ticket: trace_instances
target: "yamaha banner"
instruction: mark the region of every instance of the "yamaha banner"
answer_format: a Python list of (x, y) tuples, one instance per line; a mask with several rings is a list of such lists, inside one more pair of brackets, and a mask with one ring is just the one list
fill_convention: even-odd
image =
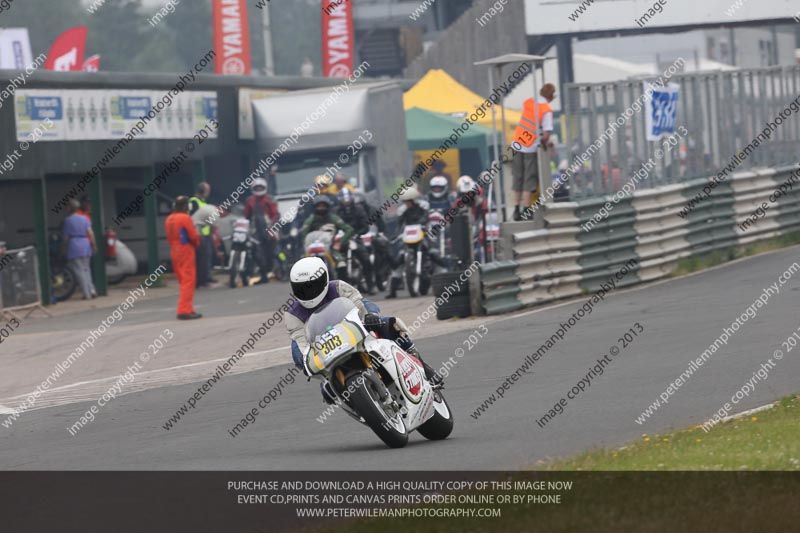
[(346, 78), (352, 75), (354, 60), (354, 32), (352, 6), (351, 0), (322, 0), (322, 68), (324, 77)]
[(61, 34), (54, 42), (47, 57), (45, 68), (47, 70), (64, 71), (81, 71), (84, 63), (85, 52), (88, 28), (84, 26), (78, 26), (70, 29)]
[(250, 43), (247, 14), (246, 0), (213, 0), (214, 49), (216, 53), (215, 64), (215, 73), (226, 75), (249, 75), (251, 71), (251, 60)]

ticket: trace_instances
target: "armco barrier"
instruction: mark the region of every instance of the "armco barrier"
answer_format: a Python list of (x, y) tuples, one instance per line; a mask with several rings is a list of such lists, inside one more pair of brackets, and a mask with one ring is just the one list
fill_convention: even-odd
[[(800, 230), (800, 167), (784, 167), (738, 173), (717, 185), (709, 198), (704, 198), (689, 214), (680, 215), (689, 202), (707, 183), (706, 179), (641, 190), (615, 205), (606, 219), (586, 231), (581, 228), (610, 198), (549, 204), (541, 209), (540, 216), (544, 217), (546, 229), (519, 232), (512, 236), (513, 260), (487, 264), (481, 267), (481, 296), (483, 312), (487, 314), (503, 313), (542, 303), (592, 292), (631, 259), (638, 260), (638, 268), (630, 272), (616, 287), (622, 287), (666, 277), (675, 269), (680, 259), (738, 245), (747, 244)], [(764, 201), (769, 205), (765, 215), (744, 230), (740, 226)], [(783, 185), (784, 194), (774, 202), (769, 197), (791, 178), (798, 181), (791, 187)]]

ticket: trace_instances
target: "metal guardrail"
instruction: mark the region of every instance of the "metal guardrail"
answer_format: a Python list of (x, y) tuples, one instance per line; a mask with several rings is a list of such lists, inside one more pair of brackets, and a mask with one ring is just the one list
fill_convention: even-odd
[(38, 258), (34, 247), (30, 246), (21, 249), (9, 250), (0, 257), (0, 317), (8, 315), (15, 316), (16, 311), (43, 309), (41, 305), (41, 288), (40, 284)]
[[(541, 212), (548, 228), (517, 233), (512, 238), (514, 260), (482, 265), (481, 272), (481, 294), (483, 311), (487, 314), (505, 313), (534, 305), (593, 292), (633, 258), (639, 263), (615, 286), (619, 288), (663, 278), (673, 272), (681, 259), (780, 236), (800, 229), (800, 189), (798, 183), (774, 203), (769, 197), (792, 175), (800, 176), (797, 166), (738, 173), (715, 188), (711, 196), (700, 203), (683, 219), (678, 214), (706, 183), (703, 179), (638, 192), (617, 204), (607, 218), (586, 232), (581, 228), (609, 198), (546, 205)], [(771, 206), (757, 223), (743, 230), (739, 226), (764, 201)]]

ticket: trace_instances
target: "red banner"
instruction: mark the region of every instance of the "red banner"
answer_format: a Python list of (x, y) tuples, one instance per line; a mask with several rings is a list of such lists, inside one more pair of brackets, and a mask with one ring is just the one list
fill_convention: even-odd
[(351, 76), (353, 72), (354, 54), (354, 31), (352, 7), (352, 0), (322, 0), (322, 56), (323, 76), (328, 77), (345, 78)]
[(226, 75), (249, 75), (251, 71), (251, 64), (250, 43), (247, 14), (246, 0), (213, 0), (214, 49), (216, 53), (215, 62), (215, 73)]
[(88, 72), (98, 72), (100, 69), (100, 55), (96, 54), (86, 59), (86, 60), (83, 64), (82, 70)]
[(47, 56), (45, 67), (46, 70), (64, 71), (81, 71), (83, 65), (85, 52), (88, 28), (84, 26), (80, 26), (71, 28), (60, 35), (53, 44)]

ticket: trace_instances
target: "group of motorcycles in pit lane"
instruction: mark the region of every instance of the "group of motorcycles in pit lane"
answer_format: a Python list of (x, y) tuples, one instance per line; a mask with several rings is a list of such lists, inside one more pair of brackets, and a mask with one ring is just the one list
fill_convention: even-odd
[[(401, 197), (401, 204), (398, 210), (399, 232), (393, 239), (385, 235), (383, 226), (369, 225), (368, 230), (351, 238), (345, 247), (340, 246), (344, 232), (333, 223), (327, 223), (303, 236), (303, 225), (307, 218), (315, 215), (312, 209), (302, 210), (291, 222), (281, 225), (275, 245), (275, 267), (273, 271), (276, 279), (286, 282), (292, 265), (302, 257), (318, 257), (326, 263), (332, 278), (344, 280), (366, 294), (374, 294), (373, 287), (381, 292), (388, 289), (388, 297), (393, 298), (404, 286), (411, 297), (428, 294), (435, 273), (452, 271), (450, 233), (444, 220), (446, 214), (456, 202), (457, 194), (449, 190), (449, 180), (441, 175), (431, 179), (428, 192), (423, 198), (415, 188), (405, 191)], [(235, 218), (230, 236), (230, 249), (226, 265), (230, 287), (236, 287), (239, 278), (246, 287), (258, 266), (258, 259), (263, 251), (263, 240), (258, 239), (252, 224), (246, 218)], [(475, 257), (482, 263), (499, 233), (497, 224), (477, 216), (478, 222), (472, 226)], [(358, 231), (358, 225), (341, 210), (341, 195), (353, 194), (356, 209), (361, 210), (365, 217), (377, 210), (367, 204), (362, 195), (343, 189), (337, 198), (329, 197), (335, 207), (332, 211)], [(457, 190), (462, 194), (472, 189), (476, 184), (469, 176), (462, 176), (457, 182)], [(479, 208), (472, 213), (479, 216)], [(482, 200), (478, 197), (478, 207)]]

